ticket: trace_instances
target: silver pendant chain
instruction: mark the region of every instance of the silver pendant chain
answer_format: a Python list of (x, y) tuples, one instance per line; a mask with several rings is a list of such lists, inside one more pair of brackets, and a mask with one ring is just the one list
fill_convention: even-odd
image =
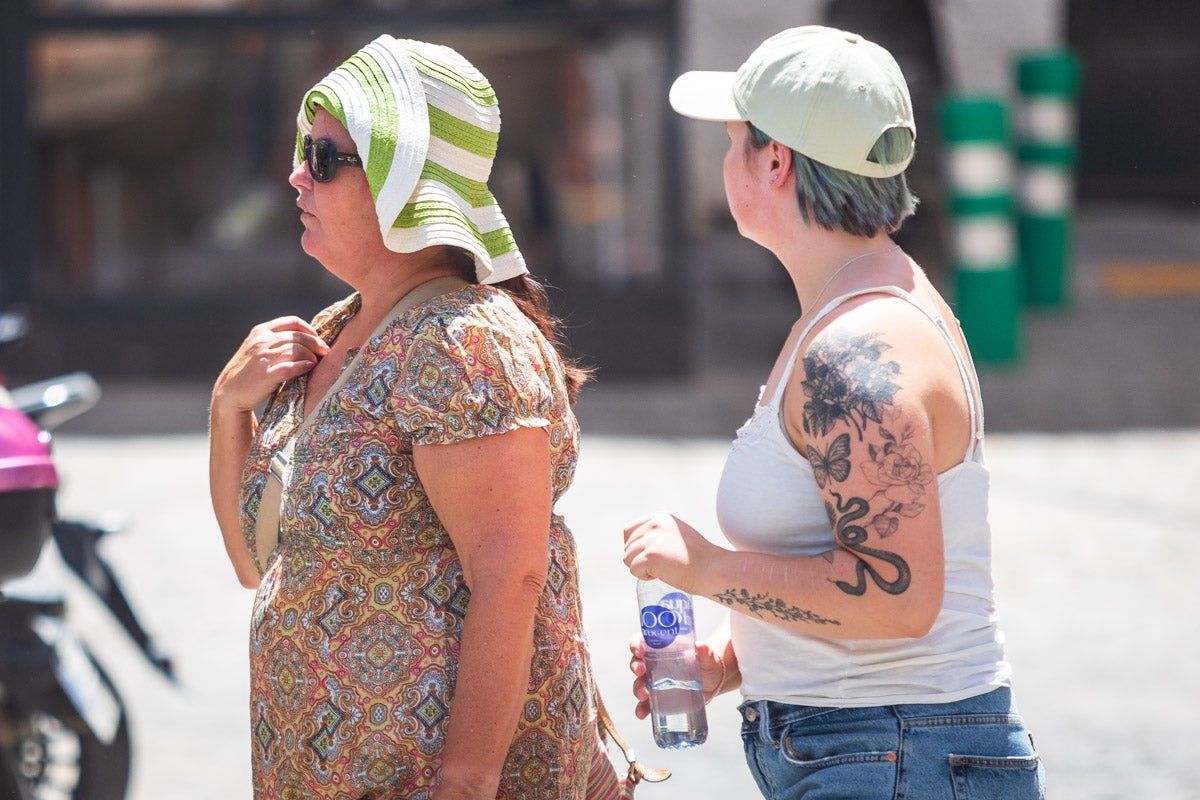
[(900, 249), (900, 245), (893, 245), (892, 247), (877, 251), (871, 251), (863, 253), (851, 258), (839, 267), (833, 272), (822, 286), (814, 297), (812, 303), (812, 308), (803, 310), (802, 316), (805, 316), (817, 307), (817, 302), (823, 295), (825, 291), (839, 274), (854, 263), (871, 256), (886, 254)]

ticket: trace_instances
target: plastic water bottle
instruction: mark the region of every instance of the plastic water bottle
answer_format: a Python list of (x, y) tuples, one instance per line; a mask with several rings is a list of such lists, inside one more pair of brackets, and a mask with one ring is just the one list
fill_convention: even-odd
[(642, 632), (646, 645), (645, 660), (647, 672), (653, 736), (657, 746), (666, 749), (679, 749), (697, 746), (706, 740), (708, 731), (702, 686), (695, 648), (695, 629), (691, 597), (658, 580), (639, 581), (637, 587)]

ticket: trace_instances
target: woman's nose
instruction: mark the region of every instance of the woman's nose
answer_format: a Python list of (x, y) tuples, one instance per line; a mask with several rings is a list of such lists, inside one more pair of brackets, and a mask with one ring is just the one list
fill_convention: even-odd
[(289, 176), (288, 181), (291, 186), (298, 190), (311, 188), (312, 184), (312, 179), (308, 172), (306, 162), (301, 160), (293, 169)]

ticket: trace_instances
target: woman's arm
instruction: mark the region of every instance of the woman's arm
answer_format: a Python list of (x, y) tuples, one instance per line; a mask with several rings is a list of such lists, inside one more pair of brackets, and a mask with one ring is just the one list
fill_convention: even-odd
[(260, 575), (243, 539), (238, 508), (242, 475), (257, 428), (254, 409), (264, 402), (282, 381), (308, 372), (329, 349), (307, 322), (294, 317), (286, 317), (255, 326), (215, 381), (210, 409), (210, 493), (214, 511), (227, 553), (240, 583), (247, 588), (257, 588)]
[(546, 577), (552, 501), (550, 444), (544, 428), (520, 428), (503, 434), (488, 435), (449, 445), (419, 445), (414, 448), (415, 468), (433, 506), (454, 543), (471, 593), (460, 648), (458, 670), (436, 800), (494, 798), (530, 680), (535, 610)]
[(944, 557), (937, 481), (934, 424), (930, 411), (945, 385), (925, 352), (939, 341), (922, 335), (929, 324), (903, 327), (904, 337), (873, 332), (896, 329), (896, 322), (914, 322), (890, 306), (880, 319), (877, 311), (843, 314), (804, 348), (784, 397), (785, 417), (798, 422), (806, 453), (825, 504), (838, 547), (815, 557), (791, 557), (725, 550), (706, 541), (696, 531), (670, 515), (658, 514), (636, 521), (626, 532), (626, 563), (635, 575), (657, 577), (692, 593), (710, 597), (733, 610), (805, 633), (834, 638), (896, 638), (924, 636), (941, 608), (944, 589)]
[(210, 413), (210, 461), (209, 468), (211, 501), (227, 554), (240, 584), (246, 588), (257, 588), (259, 581), (259, 574), (243, 537), (238, 509), (242, 473), (257, 428), (254, 412), (226, 408), (214, 395)]

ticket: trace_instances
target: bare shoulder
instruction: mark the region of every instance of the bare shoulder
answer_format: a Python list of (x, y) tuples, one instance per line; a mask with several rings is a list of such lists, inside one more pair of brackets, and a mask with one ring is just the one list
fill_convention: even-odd
[(952, 386), (960, 384), (956, 363), (943, 335), (929, 316), (906, 300), (886, 294), (871, 294), (849, 301), (821, 321), (800, 345), (797, 371), (803, 373), (809, 365), (817, 367), (834, 363), (880, 375), (887, 371), (904, 372), (906, 388), (919, 393), (925, 390), (936, 391), (948, 380)]
[(808, 346), (831, 334), (872, 331), (892, 341), (892, 346), (901, 350), (923, 350), (929, 342), (944, 341), (930, 317), (911, 302), (890, 294), (876, 293), (856, 297), (842, 304), (820, 321), (808, 335), (801, 347)]
[(825, 318), (802, 342), (785, 397), (785, 418), (790, 435), (801, 449), (839, 429), (861, 439), (868, 429), (898, 415), (916, 430), (925, 430), (937, 452), (930, 455), (940, 468), (957, 462), (965, 448), (969, 428), (966, 424), (966, 398), (955, 359), (943, 336), (929, 317), (904, 299), (883, 295), (868, 295), (847, 303)]

